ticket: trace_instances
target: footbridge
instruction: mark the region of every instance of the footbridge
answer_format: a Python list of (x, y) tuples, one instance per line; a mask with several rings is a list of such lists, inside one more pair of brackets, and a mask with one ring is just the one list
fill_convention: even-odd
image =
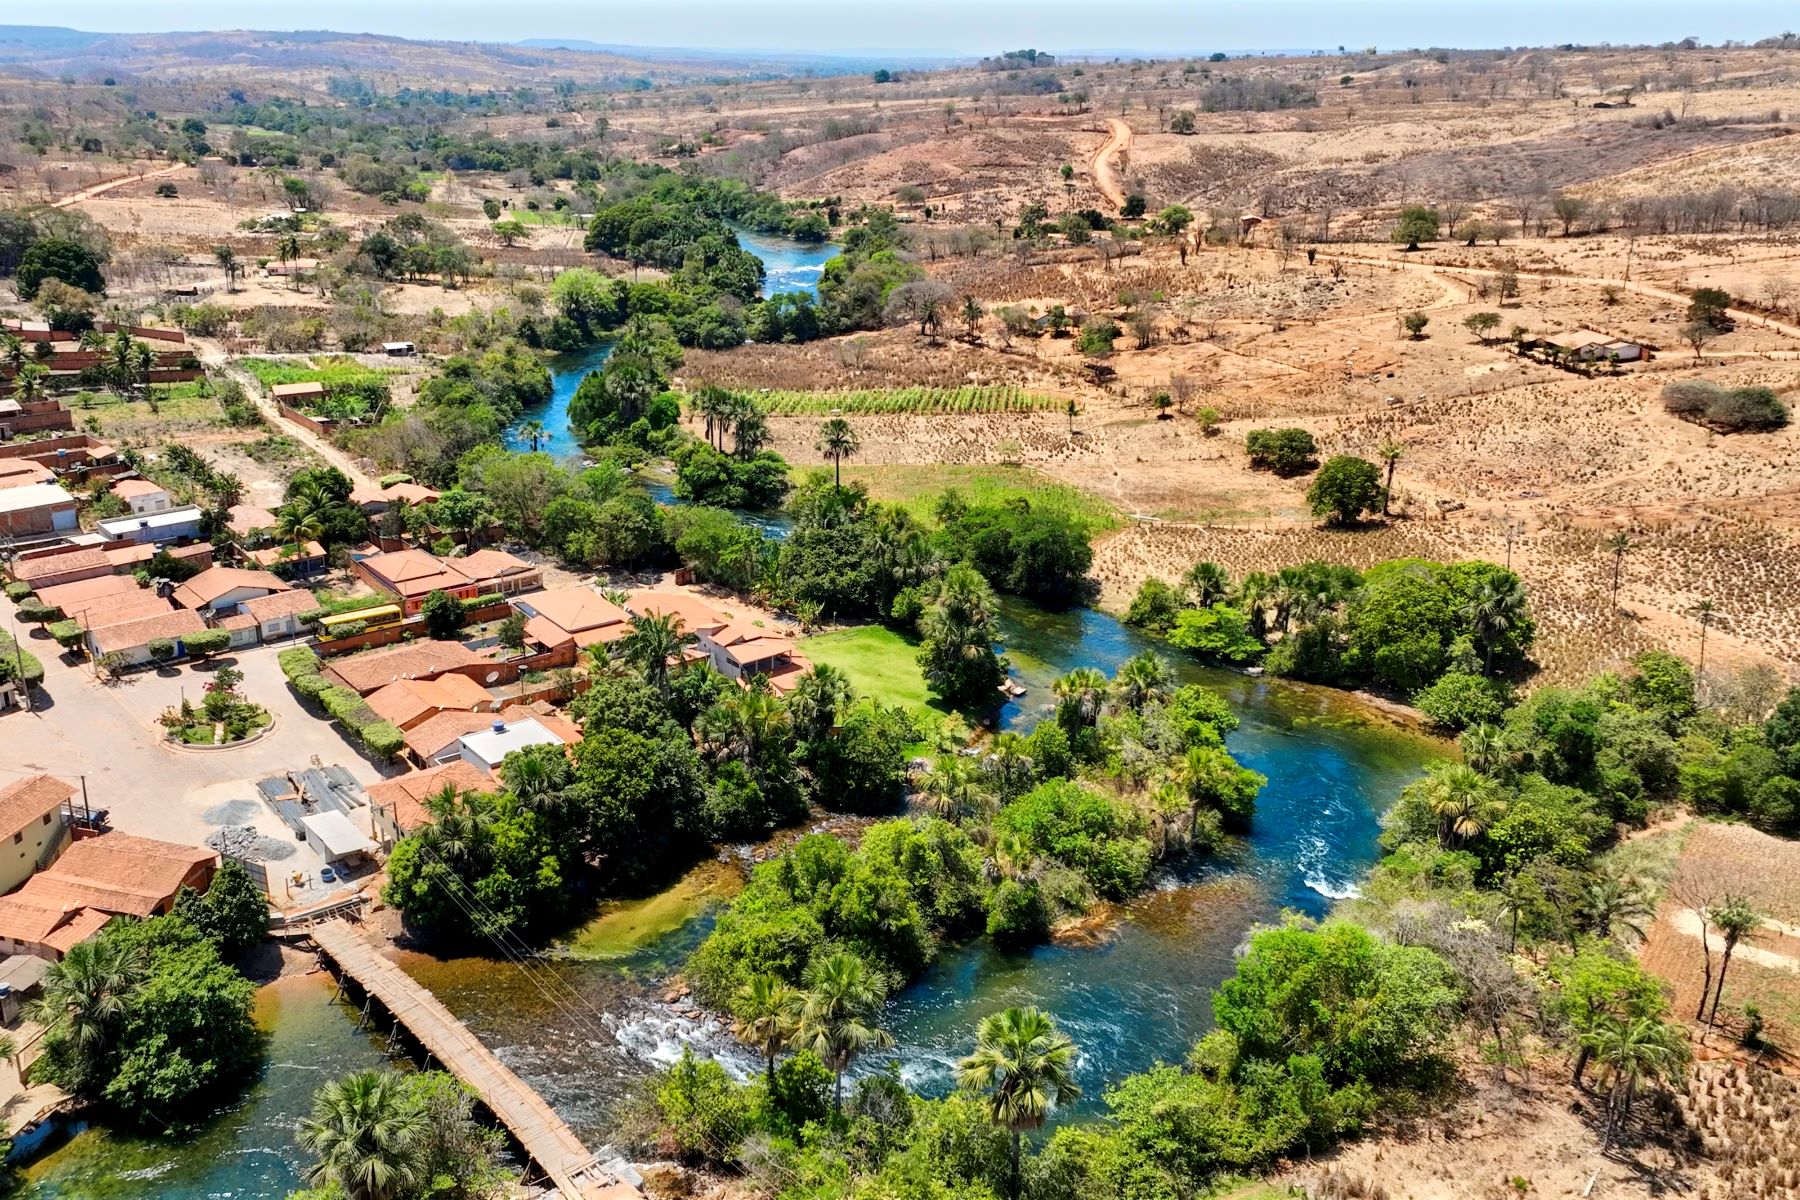
[(313, 926), (308, 932), (323, 957), (333, 966), (341, 979), (350, 981), (381, 1006), (433, 1058), (468, 1087), (507, 1130), (565, 1200), (643, 1200), (640, 1190), (593, 1154), (536, 1091), (518, 1077), (427, 989), (408, 976), (348, 921), (333, 918)]

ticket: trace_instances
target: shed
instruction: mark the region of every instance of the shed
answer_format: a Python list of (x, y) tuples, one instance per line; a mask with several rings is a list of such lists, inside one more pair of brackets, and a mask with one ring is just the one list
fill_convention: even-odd
[(372, 853), (377, 849), (376, 844), (355, 826), (344, 813), (337, 811), (323, 811), (304, 816), (302, 823), (307, 840), (317, 848), (328, 863), (335, 863), (344, 859)]
[(389, 356), (412, 356), (417, 352), (413, 342), (408, 341), (384, 342), (382, 346), (383, 353)]

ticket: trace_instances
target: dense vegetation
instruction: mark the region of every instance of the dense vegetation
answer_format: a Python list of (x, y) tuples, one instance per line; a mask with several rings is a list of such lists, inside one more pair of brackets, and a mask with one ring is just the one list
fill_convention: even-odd
[(450, 1075), (436, 1070), (411, 1073), (369, 1069), (326, 1082), (314, 1094), (311, 1113), (299, 1124), (298, 1141), (314, 1157), (309, 1173), (313, 1188), (290, 1194), (290, 1200), (478, 1200), (510, 1194), (517, 1183), (501, 1164), (506, 1137), (475, 1119), (475, 1095)]
[(228, 911), (238, 906), (223, 900), (201, 903), (221, 933), (213, 938), (181, 916), (115, 921), (96, 938), (76, 945), (49, 970), (33, 1013), (45, 1029), (43, 1055), (30, 1067), (32, 1077), (54, 1083), (81, 1098), (106, 1104), (120, 1119), (161, 1129), (186, 1126), (208, 1112), (248, 1075), (258, 1061), (258, 1038), (251, 1015), (254, 986), (220, 957), (221, 942), (248, 936), (249, 916)]
[(1125, 619), (1203, 658), (1235, 664), (1260, 660), (1270, 673), (1339, 686), (1376, 686), (1411, 698), (1435, 720), (1455, 730), (1498, 713), (1509, 695), (1502, 674), (1523, 663), (1537, 631), (1522, 583), (1514, 573), (1488, 562), (1441, 563), (1402, 558), (1363, 571), (1315, 561), (1234, 581), (1216, 563), (1197, 563), (1177, 585), (1152, 577), (1142, 584)]
[(722, 1007), (753, 977), (769, 974), (796, 986), (823, 955), (848, 954), (860, 963), (873, 989), (883, 992), (918, 975), (944, 944), (984, 933), (1009, 944), (1042, 941), (1055, 920), (1084, 912), (1099, 898), (1124, 899), (1141, 889), (1156, 859), (1216, 847), (1225, 830), (1248, 825), (1263, 778), (1237, 765), (1222, 744), (1237, 720), (1215, 695), (1197, 686), (1173, 688), (1166, 665), (1149, 655), (1126, 663), (1111, 682), (1092, 668), (1074, 672), (1058, 684), (1059, 711), (1027, 735), (1000, 734), (979, 761), (945, 753), (917, 785), (934, 817), (891, 821), (871, 828), (854, 851), (833, 836), (815, 835), (754, 872), (750, 883), (687, 965), (686, 976), (701, 998)]

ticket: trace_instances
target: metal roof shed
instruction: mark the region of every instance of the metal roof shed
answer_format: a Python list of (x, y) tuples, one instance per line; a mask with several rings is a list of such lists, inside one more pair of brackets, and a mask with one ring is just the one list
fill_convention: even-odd
[(303, 821), (308, 840), (318, 848), (327, 862), (334, 863), (357, 854), (372, 854), (378, 847), (366, 836), (341, 812), (332, 811), (312, 814), (305, 817)]

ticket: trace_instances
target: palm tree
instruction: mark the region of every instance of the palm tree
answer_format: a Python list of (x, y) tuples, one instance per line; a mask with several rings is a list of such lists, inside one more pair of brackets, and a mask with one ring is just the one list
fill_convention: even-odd
[(921, 783), (920, 795), (932, 812), (946, 820), (957, 821), (992, 808), (992, 802), (982, 777), (968, 759), (953, 754), (940, 757)]
[(991, 1122), (1008, 1130), (1011, 1136), (1011, 1172), (1013, 1196), (1017, 1197), (1021, 1189), (1020, 1157), (1023, 1132), (1041, 1128), (1052, 1109), (1077, 1099), (1081, 1092), (1074, 1080), (1076, 1048), (1069, 1038), (1057, 1030), (1051, 1017), (1034, 1007), (1013, 1008), (986, 1016), (978, 1027), (976, 1049), (957, 1063), (956, 1078), (960, 1088), (987, 1093), (987, 1113)]
[(1631, 934), (1641, 941), (1645, 938), (1647, 924), (1654, 916), (1654, 909), (1638, 879), (1603, 864), (1586, 883), (1581, 896), (1581, 907), (1593, 936), (1609, 940), (1618, 929)]
[(801, 1005), (795, 1044), (814, 1051), (834, 1074), (834, 1110), (841, 1112), (843, 1075), (857, 1056), (867, 1050), (893, 1046), (894, 1037), (873, 1022), (883, 998), (883, 990), (862, 959), (848, 952), (841, 951), (813, 959), (805, 972), (806, 993)]
[(325, 1083), (315, 1092), (311, 1115), (302, 1120), (298, 1136), (301, 1145), (317, 1157), (310, 1180), (323, 1187), (335, 1182), (351, 1200), (388, 1200), (417, 1182), (418, 1162), (429, 1129), (423, 1114), (408, 1101), (401, 1077), (392, 1071), (365, 1070)]
[(982, 769), (993, 784), (996, 797), (1002, 805), (1027, 791), (1034, 785), (1035, 765), (1029, 751), (1030, 744), (1024, 736), (1012, 731), (997, 733), (992, 741), (989, 754), (982, 761)]
[(1082, 667), (1074, 670), (1057, 679), (1052, 686), (1061, 708), (1078, 719), (1080, 725), (1093, 726), (1099, 717), (1108, 687), (1108, 682), (1103, 672), (1094, 667)]
[(1714, 602), (1709, 599), (1703, 599), (1694, 607), (1693, 612), (1700, 619), (1701, 633), (1698, 661), (1696, 669), (1696, 681), (1702, 680), (1704, 676), (1705, 657), (1707, 633), (1716, 610)]
[(242, 272), (241, 264), (233, 248), (228, 245), (215, 246), (214, 255), (215, 261), (225, 273), (227, 294), (233, 291), (236, 277)]
[(844, 458), (853, 456), (860, 451), (859, 439), (847, 421), (839, 416), (822, 423), (815, 449), (832, 460), (834, 464), (834, 487), (841, 487), (841, 463)]
[(1763, 916), (1743, 896), (1727, 895), (1720, 904), (1711, 907), (1705, 915), (1723, 934), (1723, 949), (1719, 974), (1707, 1020), (1709, 1024), (1716, 1023), (1718, 1007), (1724, 991), (1726, 976), (1734, 949), (1740, 941), (1755, 938), (1761, 931)]
[(1455, 849), (1486, 831), (1504, 808), (1497, 783), (1464, 764), (1439, 765), (1429, 773), (1425, 788), (1425, 800), (1438, 819), (1440, 844), (1447, 849)]
[(521, 439), (530, 441), (532, 453), (537, 453), (541, 442), (547, 435), (547, 431), (540, 421), (533, 419), (524, 422), (520, 425), (518, 434)]
[(328, 513), (329, 500), (321, 493), (303, 490), (277, 512), (276, 536), (292, 545), (297, 559), (305, 560), (307, 544), (318, 540), (324, 535)]
[(670, 661), (680, 655), (684, 646), (693, 640), (692, 635), (685, 632), (681, 618), (672, 614), (646, 613), (633, 618), (631, 632), (619, 641), (621, 656), (640, 670), (646, 682), (654, 686), (661, 695), (667, 697)]
[(158, 411), (152, 387), (151, 374), (155, 364), (154, 355), (147, 343), (138, 342), (132, 347), (131, 362), (132, 377), (141, 388), (152, 413)]
[(31, 363), (18, 368), (14, 378), (16, 398), (24, 404), (40, 400), (45, 396), (50, 372), (47, 368), (39, 364)]
[(1223, 567), (1210, 561), (1202, 561), (1191, 567), (1184, 577), (1184, 583), (1195, 604), (1200, 607), (1208, 607), (1227, 598), (1231, 591), (1231, 581), (1229, 575)]
[[(298, 258), (300, 254), (300, 243), (296, 234), (291, 232), (282, 236), (277, 243), (277, 254), (284, 267)], [(294, 275), (290, 273), (290, 287), (295, 286), (297, 280)]]
[(1495, 646), (1506, 632), (1518, 625), (1525, 615), (1528, 603), (1524, 586), (1517, 576), (1509, 574), (1488, 577), (1480, 583), (1474, 596), (1464, 608), (1462, 615), (1469, 621), (1476, 642), (1482, 645), (1484, 652), (1484, 673), (1492, 674), (1492, 657)]
[(1675, 1027), (1654, 1017), (1628, 1019), (1604, 1018), (1594, 1031), (1583, 1039), (1584, 1047), (1591, 1050), (1611, 1079), (1607, 1102), (1607, 1125), (1602, 1150), (1608, 1150), (1628, 1117), (1637, 1087), (1646, 1079), (1672, 1079), (1685, 1067), (1689, 1056), (1687, 1045)]
[(1382, 516), (1388, 516), (1393, 480), (1397, 463), (1404, 455), (1404, 445), (1391, 438), (1383, 441), (1377, 452), (1380, 458), (1384, 461), (1386, 468), (1386, 475), (1382, 498)]
[(1122, 663), (1113, 680), (1112, 693), (1119, 705), (1130, 712), (1140, 712), (1153, 701), (1166, 700), (1174, 680), (1169, 664), (1154, 652), (1147, 650)]
[(1603, 543), (1604, 547), (1613, 557), (1613, 564), (1611, 582), (1611, 607), (1616, 618), (1618, 610), (1617, 598), (1620, 590), (1623, 557), (1636, 546), (1626, 532), (1620, 531), (1609, 536)]
[(770, 748), (785, 745), (791, 736), (791, 720), (785, 705), (772, 691), (764, 688), (734, 689), (700, 716), (696, 731), (701, 747), (717, 761), (737, 760), (749, 766), (768, 761), (764, 753)]
[(765, 414), (753, 404), (746, 404), (737, 410), (732, 425), (732, 433), (734, 441), (734, 454), (741, 459), (751, 459), (770, 439), (770, 432)]
[(1496, 776), (1511, 765), (1512, 753), (1501, 728), (1493, 723), (1483, 722), (1469, 727), (1460, 736), (1459, 743), (1465, 762), (1476, 771), (1491, 777)]
[(16, 371), (24, 364), (25, 350), (23, 339), (11, 332), (0, 333), (0, 357)]
[(797, 735), (802, 741), (812, 741), (828, 734), (837, 725), (839, 716), (855, 699), (854, 689), (846, 675), (840, 670), (828, 664), (816, 664), (798, 680), (787, 700), (787, 707)]
[(508, 789), (527, 809), (540, 810), (554, 807), (571, 780), (572, 767), (561, 746), (533, 746), (507, 755), (500, 769), (500, 774)]
[(770, 1087), (774, 1085), (776, 1060), (781, 1051), (788, 1047), (796, 1033), (803, 998), (798, 991), (774, 975), (762, 974), (753, 977), (737, 991), (732, 1000), (733, 1035), (747, 1046), (764, 1055)]
[(49, 1037), (66, 1038), (82, 1062), (91, 1064), (103, 1055), (124, 1015), (128, 998), (141, 979), (146, 965), (140, 948), (103, 939), (76, 943), (61, 960), (46, 971), (40, 998), (31, 1005), (32, 1019), (44, 1027)]

